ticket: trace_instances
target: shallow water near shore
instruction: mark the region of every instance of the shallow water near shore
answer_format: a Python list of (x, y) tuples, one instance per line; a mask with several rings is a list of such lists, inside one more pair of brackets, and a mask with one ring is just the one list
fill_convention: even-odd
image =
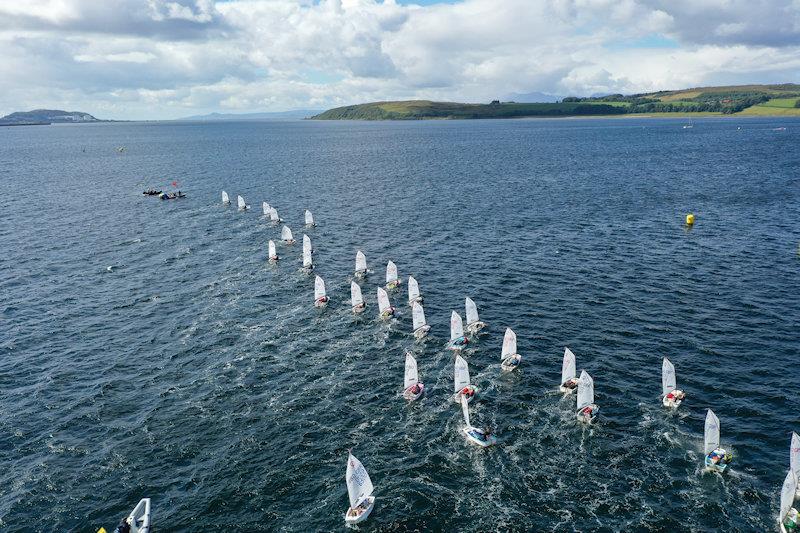
[[(698, 120), (687, 130), (681, 120), (615, 119), (372, 123), (310, 122), (120, 123), (0, 129), (2, 317), (0, 321), (0, 529), (7, 531), (93, 531), (114, 526), (144, 495), (153, 499), (153, 531), (243, 530), (296, 532), (344, 530), (346, 457), (349, 447), (367, 468), (376, 488), (376, 508), (360, 530), (747, 531), (774, 531), (792, 431), (800, 431), (798, 363), (800, 239), (800, 119)], [(481, 450), (464, 441), (460, 408), (452, 400), (453, 354), (445, 350), (451, 309), (464, 313), (464, 297), (472, 296), (488, 329), (464, 351), (480, 395), (470, 408), (473, 424), (496, 427), (498, 446)], [(431, 334), (423, 343), (414, 340), (404, 284), (389, 294), (400, 315), (387, 323), (377, 320), (376, 289), (389, 259), (419, 281)], [(565, 345), (593, 377), (601, 416), (591, 429), (577, 424), (573, 401), (556, 393)], [(701, 472), (703, 419), (710, 406), (721, 420), (721, 442), (735, 457), (725, 476)], [(331, 302), (325, 310), (313, 308), (313, 277), (300, 272), (302, 232), (313, 240), (316, 272), (325, 279)], [(662, 357), (670, 357), (687, 398), (676, 413), (660, 406), (660, 370)], [(260, 213), (264, 199), (277, 208), (299, 243), (278, 246), (279, 264), (267, 264), (267, 241), (281, 235)], [(368, 308), (360, 317), (349, 312), (349, 289), (356, 249), (364, 250), (371, 272), (361, 283)], [(401, 399), (405, 349), (415, 354), (428, 393), (410, 405)], [(500, 372), (500, 351), (505, 327), (514, 328), (523, 360), (517, 373)], [(140, 192), (177, 180), (187, 199), (163, 202)], [(242, 213), (219, 202), (221, 190), (244, 196), (253, 209)], [(302, 228), (305, 208), (312, 210), (319, 226)], [(682, 226), (688, 212), (698, 217), (693, 229)]]

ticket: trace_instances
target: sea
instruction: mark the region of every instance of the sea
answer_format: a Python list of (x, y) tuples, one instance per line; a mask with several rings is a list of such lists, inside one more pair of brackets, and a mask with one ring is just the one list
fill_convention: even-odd
[[(678, 119), (621, 118), (391, 122), (254, 121), (107, 123), (0, 128), (0, 531), (95, 532), (103, 525), (109, 532), (144, 496), (152, 499), (152, 532), (239, 531), (346, 531), (343, 516), (349, 505), (345, 480), (348, 449), (363, 463), (375, 487), (376, 506), (359, 531), (760, 532), (776, 530), (781, 485), (789, 466), (790, 434), (800, 430), (800, 121), (788, 118), (736, 118)], [(479, 395), (469, 408), (473, 425), (494, 428), (498, 444), (484, 450), (464, 440), (461, 408), (452, 401), (454, 354), (446, 349), (451, 311), (464, 314), (464, 299), (471, 296), (488, 328), (462, 352)], [(405, 282), (389, 294), (398, 316), (379, 321), (376, 300), (389, 259), (419, 283), (431, 332), (423, 342), (414, 339)], [(565, 346), (592, 377), (600, 416), (590, 427), (575, 420), (575, 399), (557, 392)], [(726, 474), (703, 472), (703, 429), (708, 408), (720, 418), (721, 444), (734, 458)], [(675, 412), (660, 404), (662, 358), (670, 358), (687, 398)], [(302, 234), (313, 242), (315, 273), (325, 280), (330, 302), (323, 310), (313, 307), (314, 276), (300, 271)], [(279, 264), (267, 262), (267, 243), (282, 231), (262, 215), (263, 200), (275, 207), (299, 243), (278, 246)], [(428, 394), (410, 404), (402, 399), (405, 352), (415, 355)], [(368, 306), (362, 316), (351, 313), (350, 292), (356, 250), (365, 252), (370, 272), (360, 284)], [(505, 328), (514, 329), (523, 363), (514, 373), (499, 368)], [(169, 201), (141, 194), (146, 189), (181, 190), (187, 198)], [(303, 228), (303, 210), (312, 210), (318, 226)], [(252, 207), (238, 212), (237, 194)], [(224, 189), (234, 205), (221, 204)]]

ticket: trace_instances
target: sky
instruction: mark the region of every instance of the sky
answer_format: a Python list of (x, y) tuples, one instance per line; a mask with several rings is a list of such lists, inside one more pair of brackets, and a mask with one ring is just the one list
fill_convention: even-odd
[(710, 85), (800, 82), (800, 0), (451, 0), (447, 1), (337, 0), (0, 0), (0, 116), (19, 110), (50, 108), (83, 111), (107, 119), (168, 119), (211, 112), (235, 113), (325, 108), (380, 100), (423, 99), (485, 103), (517, 94), (538, 92), (562, 96), (644, 92)]

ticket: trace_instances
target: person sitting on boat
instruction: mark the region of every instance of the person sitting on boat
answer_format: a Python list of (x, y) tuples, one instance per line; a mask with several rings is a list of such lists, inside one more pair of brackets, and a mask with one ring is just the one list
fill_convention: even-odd
[(468, 399), (470, 399), (474, 394), (474, 388), (470, 387), (471, 386), (467, 386), (462, 389), (461, 389), (460, 393)]
[(729, 464), (732, 460), (732, 454), (721, 448), (717, 448), (710, 453), (708, 457), (713, 464), (722, 466)]
[(410, 388), (410, 392), (415, 395), (419, 393), (420, 391), (420, 387), (418, 383), (416, 383)]
[(580, 410), (580, 414), (586, 418), (589, 419), (593, 417), (594, 413), (594, 407), (593, 405), (589, 405)]
[(674, 403), (678, 401), (682, 401), (686, 395), (682, 390), (675, 389), (666, 394), (665, 400), (669, 403)]
[(564, 382), (562, 385), (565, 389), (573, 390), (574, 389), (578, 386), (579, 379), (575, 377), (573, 377)]
[(460, 337), (458, 338), (453, 340), (451, 344), (455, 347), (462, 347), (468, 344), (469, 340), (465, 337)]
[(326, 303), (330, 300), (329, 299), (326, 295), (324, 296), (322, 296), (315, 301), (315, 304), (321, 304)]
[(128, 521), (129, 520), (126, 516), (120, 523), (116, 528), (114, 533), (130, 533), (131, 527)]

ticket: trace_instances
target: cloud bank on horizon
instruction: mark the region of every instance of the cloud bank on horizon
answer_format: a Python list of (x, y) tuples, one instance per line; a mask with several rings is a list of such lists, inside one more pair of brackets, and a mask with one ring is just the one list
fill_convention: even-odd
[(0, 3), (0, 113), (46, 107), (86, 111), (106, 119), (171, 118), (212, 111), (237, 112), (317, 109), (379, 100), (416, 99), (484, 102), (516, 93), (541, 92), (560, 95), (643, 92), (706, 85), (796, 82), (800, 71), (800, 0), (466, 0), (443, 3), (384, 0), (31, 0)]

